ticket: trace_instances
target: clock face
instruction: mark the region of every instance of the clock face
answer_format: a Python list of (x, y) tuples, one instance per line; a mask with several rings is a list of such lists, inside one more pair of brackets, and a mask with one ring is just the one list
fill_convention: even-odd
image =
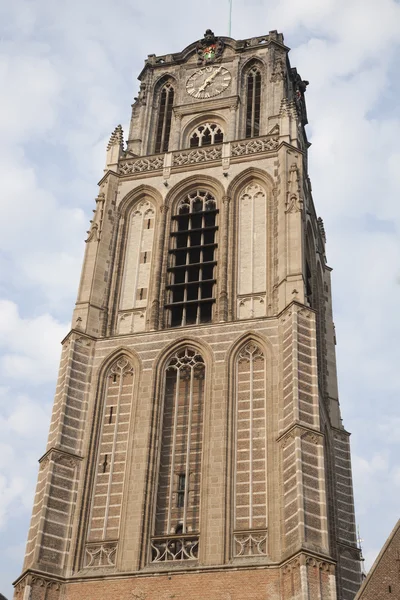
[(230, 85), (231, 79), (231, 75), (229, 71), (222, 66), (208, 65), (198, 70), (188, 78), (186, 85), (187, 92), (193, 97), (201, 99), (206, 99), (217, 95), (221, 93)]

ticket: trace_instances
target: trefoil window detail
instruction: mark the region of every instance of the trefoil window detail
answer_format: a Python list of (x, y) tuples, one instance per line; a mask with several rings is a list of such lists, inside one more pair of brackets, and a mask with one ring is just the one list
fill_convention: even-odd
[(155, 153), (163, 153), (168, 151), (171, 126), (173, 102), (174, 102), (174, 89), (170, 83), (166, 83), (163, 87), (160, 94), (160, 102), (157, 127), (156, 136)]
[(246, 112), (246, 133), (245, 137), (248, 138), (258, 137), (260, 133), (261, 96), (261, 75), (259, 70), (256, 66), (250, 69), (247, 75), (247, 83)]
[(206, 123), (197, 127), (192, 133), (190, 137), (190, 148), (194, 148), (206, 146), (216, 144), (222, 143), (224, 138), (224, 133), (222, 127), (215, 123)]
[(216, 233), (218, 228), (216, 224), (217, 209), (215, 199), (210, 192), (203, 190), (193, 190), (178, 203), (176, 214), (172, 217), (173, 223), (173, 230), (171, 234), (171, 244), (169, 266), (169, 282), (167, 286), (167, 298), (168, 324), (173, 327), (198, 324), (211, 322), (215, 298), (216, 240)]

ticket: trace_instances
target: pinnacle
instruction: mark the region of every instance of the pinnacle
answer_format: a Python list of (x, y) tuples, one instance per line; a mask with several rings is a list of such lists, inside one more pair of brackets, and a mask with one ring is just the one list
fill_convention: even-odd
[(107, 150), (111, 149), (111, 147), (117, 145), (121, 146), (122, 149), (124, 144), (123, 130), (121, 125), (120, 124), (116, 126), (116, 127), (112, 133), (109, 141), (107, 146)]

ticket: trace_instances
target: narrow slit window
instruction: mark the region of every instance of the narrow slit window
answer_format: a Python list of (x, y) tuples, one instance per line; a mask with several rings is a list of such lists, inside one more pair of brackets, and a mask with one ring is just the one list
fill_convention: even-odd
[(171, 126), (173, 102), (174, 102), (174, 90), (170, 83), (166, 83), (161, 91), (157, 128), (156, 134), (155, 153), (162, 153), (168, 151)]
[(261, 75), (259, 70), (257, 67), (253, 67), (247, 74), (247, 88), (246, 111), (246, 138), (258, 137), (260, 133), (261, 97)]
[(177, 501), (177, 508), (182, 508), (184, 507), (185, 499), (186, 479), (186, 475), (184, 473), (178, 475), (178, 480)]

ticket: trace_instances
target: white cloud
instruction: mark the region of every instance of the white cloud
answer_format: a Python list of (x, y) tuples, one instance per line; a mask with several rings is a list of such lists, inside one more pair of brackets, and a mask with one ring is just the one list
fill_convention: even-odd
[(66, 334), (68, 330), (68, 325), (58, 323), (54, 318), (47, 314), (32, 318), (23, 318), (19, 315), (17, 306), (12, 302), (5, 300), (0, 300), (0, 349), (3, 353), (0, 357), (0, 372), (3, 378), (20, 380), (22, 377), (25, 382), (39, 383), (54, 380), (61, 352), (60, 341)]

